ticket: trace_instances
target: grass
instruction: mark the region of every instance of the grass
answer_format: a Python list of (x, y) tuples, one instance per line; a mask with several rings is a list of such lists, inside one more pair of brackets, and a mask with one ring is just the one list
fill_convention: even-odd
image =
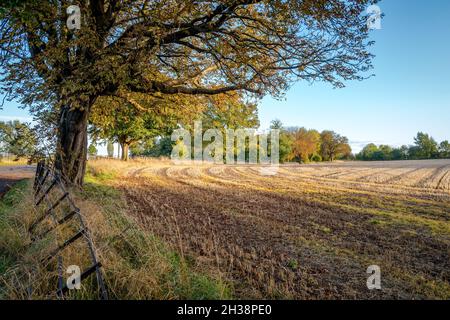
[(3, 197), (0, 202), (0, 300), (6, 295), (7, 286), (5, 279), (10, 271), (20, 262), (20, 258), (23, 253), (26, 239), (24, 227), (21, 222), (21, 218), (18, 213), (26, 209), (31, 203), (27, 199), (31, 189), (29, 180), (23, 180), (15, 184)]
[[(129, 209), (121, 193), (113, 184), (115, 176), (113, 172), (95, 174), (90, 170), (86, 177), (86, 182), (83, 191), (74, 192), (74, 200), (84, 216), (96, 247), (97, 256), (102, 263), (106, 285), (111, 299), (232, 299), (231, 288), (217, 273), (210, 270), (203, 270), (193, 265), (189, 256), (181, 255), (152, 233), (139, 228), (128, 213)], [(30, 248), (26, 246), (29, 236), (26, 230), (37, 213), (32, 211), (31, 181), (24, 181), (17, 184), (5, 195), (0, 204), (0, 299), (49, 299), (56, 298), (54, 290), (56, 283), (56, 271), (54, 263), (43, 267), (38, 260), (51, 246), (52, 240)], [(86, 267), (89, 262), (81, 246), (73, 244), (64, 250), (63, 257), (65, 264), (75, 264)], [(91, 278), (82, 282), (82, 290), (71, 291), (68, 298), (75, 299), (97, 299), (96, 285)], [(26, 292), (31, 282), (33, 290), (31, 296)], [(66, 232), (63, 237), (70, 237)]]
[[(198, 299), (218, 299), (231, 298), (230, 288), (223, 280), (214, 275), (209, 275), (202, 272), (204, 270), (195, 270), (189, 260), (167, 246), (163, 241), (152, 234), (139, 228), (127, 213), (128, 207), (120, 191), (113, 184), (115, 176), (113, 172), (94, 173), (91, 169), (85, 180), (84, 191), (77, 196), (81, 197), (77, 203), (90, 206), (94, 202), (102, 209), (107, 225), (100, 229), (107, 233), (106, 237), (94, 231), (92, 235), (105, 238), (107, 245), (101, 253), (107, 261), (114, 262), (109, 265), (105, 262), (106, 279), (114, 279), (119, 282), (109, 285), (110, 290), (115, 298)], [(91, 230), (100, 230), (92, 225)], [(91, 211), (87, 207), (85, 211)]]

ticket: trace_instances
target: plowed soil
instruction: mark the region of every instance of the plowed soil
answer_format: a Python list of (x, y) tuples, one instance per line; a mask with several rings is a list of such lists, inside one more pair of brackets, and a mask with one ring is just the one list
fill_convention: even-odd
[[(125, 192), (131, 213), (142, 227), (164, 239), (199, 268), (222, 274), (232, 285), (236, 298), (354, 299), (380, 298), (385, 299), (403, 299), (450, 298), (450, 160), (432, 161), (366, 162), (282, 166), (276, 176), (262, 176), (256, 166), (179, 166), (168, 163), (136, 164), (116, 185)], [(366, 272), (369, 265), (378, 265), (381, 270), (382, 290), (368, 290), (366, 283), (368, 276)]]

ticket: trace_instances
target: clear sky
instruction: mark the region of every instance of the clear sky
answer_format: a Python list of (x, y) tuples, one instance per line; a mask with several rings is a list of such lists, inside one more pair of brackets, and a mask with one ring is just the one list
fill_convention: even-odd
[(450, 0), (383, 0), (378, 4), (385, 16), (382, 22), (382, 30), (371, 30), (371, 37), (377, 42), (371, 51), (376, 55), (373, 72), (377, 76), (362, 82), (347, 82), (345, 89), (334, 89), (328, 84), (316, 83), (311, 86), (306, 83), (299, 82), (291, 88), (282, 102), (269, 98), (264, 99), (259, 110), (262, 127), (268, 127), (272, 119), (278, 118), (287, 126), (303, 126), (320, 130), (331, 129), (348, 137), (352, 144), (353, 151), (360, 151), (361, 145), (369, 142), (384, 143), (395, 145), (412, 144), (413, 138), (419, 130), (430, 134), (438, 141), (450, 139)]
[[(410, 144), (418, 131), (428, 132), (438, 141), (450, 139), (450, 0), (382, 0), (379, 5), (385, 16), (382, 22), (382, 30), (371, 30), (371, 36), (376, 43), (371, 50), (376, 55), (373, 72), (376, 76), (362, 82), (347, 82), (345, 89), (334, 89), (328, 84), (316, 83), (311, 86), (303, 82), (296, 83), (281, 101), (266, 97), (260, 105), (259, 112), (262, 128), (268, 128), (272, 119), (279, 118), (286, 126), (303, 126), (320, 130), (330, 129), (348, 137), (355, 153), (359, 151), (362, 146), (370, 142), (395, 145)], [(6, 103), (4, 110), (0, 110), (0, 120), (8, 120), (15, 118), (22, 120), (31, 119), (26, 110), (19, 110), (17, 103)]]

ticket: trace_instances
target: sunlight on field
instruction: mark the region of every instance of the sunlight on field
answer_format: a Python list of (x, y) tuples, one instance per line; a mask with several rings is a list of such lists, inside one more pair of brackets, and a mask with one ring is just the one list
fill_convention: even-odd
[(22, 158), (18, 159), (17, 159), (14, 157), (0, 157), (0, 166), (6, 166), (27, 165), (28, 162), (27, 159)]
[[(125, 162), (98, 160), (89, 162), (89, 169), (92, 174), (114, 179), (116, 185), (125, 195), (130, 207), (129, 214), (138, 220), (142, 228), (164, 239), (183, 255), (191, 256), (198, 266), (221, 272), (232, 282), (235, 296), (241, 298), (420, 298), (450, 298), (449, 269), (450, 227), (450, 160), (382, 162), (347, 162), (313, 165), (291, 165), (281, 166), (278, 174), (272, 177), (261, 176), (256, 166), (174, 166), (170, 161), (142, 160)], [(366, 285), (366, 268), (373, 264), (380, 265), (383, 276), (381, 292), (368, 291)]]

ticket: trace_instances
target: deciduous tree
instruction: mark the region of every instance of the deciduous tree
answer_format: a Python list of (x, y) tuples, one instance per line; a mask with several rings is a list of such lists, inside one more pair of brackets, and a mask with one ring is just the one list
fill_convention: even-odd
[(321, 153), (323, 160), (328, 161), (333, 161), (339, 156), (351, 152), (351, 148), (348, 144), (348, 140), (347, 138), (336, 133), (332, 131), (323, 131), (321, 134)]
[(414, 139), (417, 150), (416, 156), (419, 158), (424, 159), (428, 159), (437, 157), (438, 153), (438, 145), (436, 141), (430, 136), (427, 134), (421, 132), (420, 131)]
[(81, 30), (72, 33), (66, 26), (68, 1), (52, 0), (2, 1), (0, 12), (0, 55), (2, 90), (11, 99), (18, 99), (36, 113), (49, 107), (59, 114), (58, 126), (57, 166), (68, 181), (82, 185), (86, 161), (88, 123), (93, 106), (100, 97), (115, 96), (129, 101), (131, 92), (155, 96), (180, 94), (193, 95), (211, 95), (233, 91), (242, 91), (258, 97), (268, 94), (279, 96), (296, 80), (315, 81), (323, 80), (341, 88), (346, 80), (361, 80), (370, 68), (372, 55), (366, 50), (369, 45), (366, 8), (373, 0), (231, 0), (213, 1), (167, 0), (143, 1), (93, 0), (77, 2), (81, 11)]
[(29, 124), (20, 122), (16, 120), (17, 121), (0, 122), (0, 145), (2, 150), (0, 151), (9, 153), (14, 155), (19, 158), (22, 157), (26, 157), (30, 158), (34, 155), (37, 149), (37, 139), (35, 133)]
[(300, 128), (292, 133), (293, 140), (292, 147), (292, 157), (307, 163), (312, 155), (319, 151), (320, 141), (321, 141), (321, 137), (319, 132), (315, 130), (308, 130), (304, 128)]

